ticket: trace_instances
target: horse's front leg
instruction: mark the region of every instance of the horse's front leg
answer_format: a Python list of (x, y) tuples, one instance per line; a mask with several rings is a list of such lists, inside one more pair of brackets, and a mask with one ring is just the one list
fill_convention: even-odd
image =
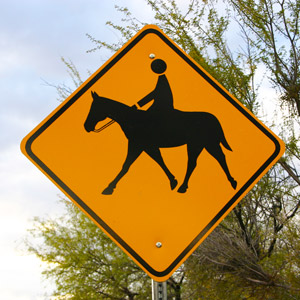
[(181, 186), (179, 187), (178, 192), (180, 193), (184, 193), (186, 192), (188, 188), (188, 184), (190, 177), (194, 170), (197, 164), (197, 159), (203, 149), (203, 146), (189, 144), (187, 145), (188, 155), (188, 164), (186, 174), (183, 182)]
[(116, 186), (119, 181), (128, 171), (133, 162), (137, 159), (142, 152), (142, 148), (135, 143), (129, 141), (128, 146), (128, 150), (126, 159), (121, 170), (112, 182), (103, 190), (102, 194), (107, 195), (111, 195), (116, 187)]
[(170, 182), (170, 185), (172, 191), (175, 187), (176, 187), (178, 182), (177, 181), (175, 177), (169, 170), (165, 164), (161, 155), (159, 148), (151, 147), (146, 147), (144, 150), (153, 160), (157, 162), (159, 166), (160, 166), (167, 176)]

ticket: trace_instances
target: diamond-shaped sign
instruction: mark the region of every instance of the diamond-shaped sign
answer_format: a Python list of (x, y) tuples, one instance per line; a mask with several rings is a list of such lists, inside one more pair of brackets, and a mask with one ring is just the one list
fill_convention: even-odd
[(144, 28), (136, 35), (25, 138), (22, 143), (22, 151), (40, 169), (129, 255), (156, 281), (165, 281), (280, 157), (284, 151), (284, 144), (270, 131), (158, 28), (151, 25)]

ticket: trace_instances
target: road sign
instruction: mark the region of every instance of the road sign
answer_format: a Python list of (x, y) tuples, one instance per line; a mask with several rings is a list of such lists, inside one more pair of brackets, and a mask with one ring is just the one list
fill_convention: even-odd
[(22, 152), (46, 175), (156, 281), (166, 280), (280, 157), (284, 151), (284, 144), (266, 127), (158, 28), (151, 25), (145, 27), (136, 35), (25, 138), (22, 143)]

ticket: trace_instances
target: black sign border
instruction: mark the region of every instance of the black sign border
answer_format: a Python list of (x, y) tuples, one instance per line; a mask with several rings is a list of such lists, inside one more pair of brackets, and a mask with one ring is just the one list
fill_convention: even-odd
[[(270, 165), (276, 159), (280, 152), (281, 147), (277, 139), (259, 122), (250, 114), (239, 105), (234, 99), (203, 71), (185, 54), (179, 49), (163, 34), (158, 30), (154, 28), (148, 28), (141, 32), (103, 68), (75, 94), (35, 132), (28, 139), (25, 145), (25, 149), (30, 158), (63, 190), (88, 214), (114, 239), (140, 264), (151, 274), (159, 278), (169, 275), (179, 263), (191, 250), (199, 241), (220, 219), (237, 200)], [(32, 143), (58, 118), (72, 105), (89, 89), (111, 68), (142, 39), (149, 34), (155, 34), (173, 50), (201, 76), (238, 110), (269, 138), (275, 145), (275, 151), (244, 185), (237, 192), (230, 200), (211, 221), (194, 239), (173, 262), (163, 271), (156, 271), (141, 257), (115, 232), (91, 209), (67, 185), (32, 152)]]

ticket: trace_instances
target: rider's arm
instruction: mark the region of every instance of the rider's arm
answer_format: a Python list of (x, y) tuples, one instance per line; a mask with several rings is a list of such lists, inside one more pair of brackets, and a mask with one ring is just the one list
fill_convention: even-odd
[(140, 106), (138, 107), (141, 107), (145, 105), (150, 102), (150, 101), (154, 99), (155, 91), (154, 89), (152, 92), (151, 92), (143, 98), (136, 103)]

